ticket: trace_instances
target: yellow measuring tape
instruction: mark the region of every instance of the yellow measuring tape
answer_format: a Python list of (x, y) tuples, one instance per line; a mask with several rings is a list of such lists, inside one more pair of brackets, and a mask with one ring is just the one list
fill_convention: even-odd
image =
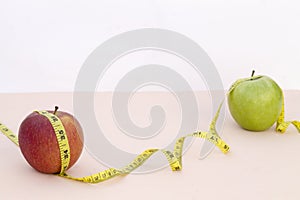
[(290, 124), (294, 125), (300, 134), (300, 121), (292, 120), (294, 121), (285, 121), (284, 118), (285, 118), (284, 115), (285, 115), (284, 108), (284, 97), (282, 103), (282, 108), (281, 113), (277, 121), (276, 126), (276, 131), (282, 133), (284, 133), (287, 129)]
[[(178, 171), (182, 169), (182, 154), (183, 146), (185, 138), (190, 137), (194, 137), (207, 139), (218, 147), (223, 153), (227, 153), (229, 151), (229, 147), (220, 137), (217, 133), (215, 126), (222, 106), (223, 102), (222, 102), (219, 107), (215, 116), (212, 121), (208, 132), (196, 132), (187, 135), (178, 139), (176, 142), (173, 152), (168, 150), (160, 149), (148, 149), (143, 152), (136, 157), (133, 161), (121, 169), (111, 168), (92, 175), (78, 178), (69, 175), (65, 172), (68, 167), (70, 160), (70, 148), (68, 143), (68, 139), (63, 125), (60, 119), (55, 115), (46, 111), (35, 111), (44, 116), (48, 119), (52, 126), (56, 135), (57, 140), (59, 145), (61, 161), (61, 170), (58, 176), (64, 177), (70, 179), (87, 183), (98, 183), (112, 178), (116, 176), (128, 174), (140, 166), (150, 157), (156, 152), (160, 151), (164, 154), (168, 161), (170, 166), (173, 171)], [(9, 129), (4, 125), (0, 123), (0, 131), (6, 136), (14, 143), (19, 147), (18, 139), (16, 135)]]

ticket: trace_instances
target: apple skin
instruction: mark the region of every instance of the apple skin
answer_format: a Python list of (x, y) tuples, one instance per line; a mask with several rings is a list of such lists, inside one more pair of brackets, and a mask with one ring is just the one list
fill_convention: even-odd
[[(41, 115), (36, 112), (33, 112), (24, 119), (20, 126), (18, 138), (19, 138), (19, 145), (22, 153), (27, 161), (32, 167), (38, 171), (43, 173), (52, 174), (59, 173), (61, 169), (61, 164), (60, 153), (57, 139), (55, 133), (51, 124), (46, 117)], [(68, 168), (73, 166), (80, 156), (82, 151), (84, 142), (83, 139), (83, 132), (79, 122), (70, 114), (62, 111), (58, 111), (54, 114), (61, 120), (66, 132), (70, 148), (70, 162)], [(54, 113), (49, 111), (47, 112)]]
[(235, 121), (243, 128), (247, 130), (254, 131), (262, 131), (266, 130), (272, 126), (278, 118), (280, 114), (282, 107), (283, 96), (281, 88), (277, 84), (277, 83), (270, 78), (266, 76), (254, 76), (254, 77), (243, 79), (229, 92), (228, 97), (228, 104), (230, 112)]

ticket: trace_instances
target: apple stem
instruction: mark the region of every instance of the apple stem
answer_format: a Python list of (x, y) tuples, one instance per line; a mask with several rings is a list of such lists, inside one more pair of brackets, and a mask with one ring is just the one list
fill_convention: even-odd
[(252, 70), (251, 79), (252, 80), (253, 75), (254, 77), (255, 70)]
[(55, 109), (53, 114), (56, 115), (56, 113), (59, 108), (58, 106), (55, 106)]

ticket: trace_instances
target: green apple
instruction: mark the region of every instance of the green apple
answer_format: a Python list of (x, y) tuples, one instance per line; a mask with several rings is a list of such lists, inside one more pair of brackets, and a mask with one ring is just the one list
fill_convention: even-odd
[(283, 96), (281, 89), (275, 81), (268, 77), (260, 75), (254, 77), (254, 70), (251, 77), (237, 80), (231, 87), (228, 96), (228, 104), (230, 112), (235, 121), (243, 128), (247, 130), (254, 131), (262, 131), (266, 130), (272, 126), (278, 118), (280, 114), (282, 108)]

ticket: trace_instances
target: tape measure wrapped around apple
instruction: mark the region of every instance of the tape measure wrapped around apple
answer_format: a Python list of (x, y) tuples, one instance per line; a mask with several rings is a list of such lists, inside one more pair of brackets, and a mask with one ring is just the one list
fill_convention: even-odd
[[(83, 131), (81, 126), (75, 117), (68, 113), (59, 111), (57, 105), (54, 111), (46, 111), (48, 112), (38, 111), (34, 112), (27, 116), (20, 125), (18, 137), (21, 151), (28, 163), (39, 172), (51, 174), (60, 173), (62, 168), (61, 163), (62, 162), (61, 157), (62, 157), (69, 163), (65, 163), (64, 170), (66, 170), (73, 166), (80, 156), (83, 148), (84, 140)], [(64, 155), (60, 155), (63, 150)], [(62, 149), (58, 148), (61, 144)]]
[(277, 121), (276, 131), (284, 133), (289, 125), (293, 124), (297, 129), (300, 133), (300, 122), (295, 120), (293, 121), (284, 121), (284, 99), (283, 92), (276, 82), (267, 76), (258, 75), (254, 76), (255, 71), (253, 69), (251, 77), (247, 78), (240, 79), (233, 83), (229, 90), (228, 95), (228, 104), (230, 112), (234, 120), (243, 128), (247, 130), (254, 131), (263, 131), (268, 129)]

